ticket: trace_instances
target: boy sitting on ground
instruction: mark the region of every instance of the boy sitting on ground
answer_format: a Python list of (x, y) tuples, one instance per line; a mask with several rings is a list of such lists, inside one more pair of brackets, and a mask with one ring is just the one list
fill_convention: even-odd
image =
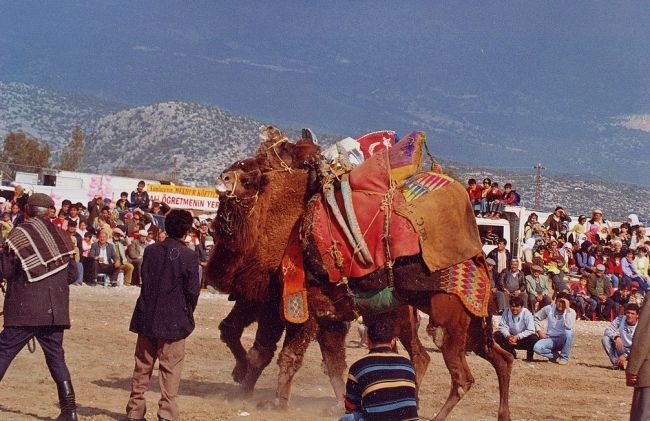
[(418, 419), (416, 393), (415, 371), (409, 359), (396, 353), (396, 337), (394, 331), (395, 322), (391, 316), (381, 316), (376, 319), (367, 322), (367, 341), (369, 353), (357, 361), (350, 367), (346, 387), (346, 394), (344, 398), (345, 406), (348, 413), (339, 421), (362, 421), (385, 420), (405, 421)]

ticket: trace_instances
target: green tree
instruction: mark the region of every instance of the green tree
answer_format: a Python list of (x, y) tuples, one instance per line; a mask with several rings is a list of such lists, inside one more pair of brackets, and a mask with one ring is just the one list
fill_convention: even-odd
[(20, 132), (10, 132), (5, 138), (0, 159), (7, 170), (12, 171), (36, 171), (41, 168), (45, 168), (49, 167), (50, 153), (48, 144), (41, 146), (37, 140)]
[(79, 126), (75, 126), (73, 130), (71, 138), (69, 142), (63, 150), (61, 155), (59, 167), (60, 170), (76, 171), (79, 167), (85, 153), (84, 136), (83, 132)]

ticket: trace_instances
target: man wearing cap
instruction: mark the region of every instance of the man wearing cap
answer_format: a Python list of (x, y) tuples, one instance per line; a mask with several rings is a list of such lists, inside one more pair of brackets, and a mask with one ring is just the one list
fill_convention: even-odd
[(138, 238), (129, 245), (126, 250), (126, 253), (130, 263), (134, 266), (132, 282), (132, 285), (140, 285), (141, 281), (141, 270), (140, 270), (145, 249), (148, 245), (148, 233), (145, 229), (138, 232)]
[(531, 274), (525, 277), (526, 283), (526, 292), (528, 296), (528, 304), (529, 310), (534, 311), (536, 304), (539, 304), (539, 309), (551, 303), (548, 284), (549, 281), (547, 276), (542, 274), (543, 270), (539, 265), (532, 265), (531, 270)]
[(496, 282), (498, 290), (505, 294), (508, 301), (513, 297), (521, 297), (525, 306), (528, 304), (528, 297), (526, 291), (526, 282), (525, 277), (519, 266), (519, 259), (513, 258), (510, 263), (510, 267), (502, 272)]
[(608, 277), (604, 274), (605, 270), (605, 266), (602, 264), (598, 264), (594, 269), (593, 273), (588, 276), (587, 289), (590, 296), (597, 303), (596, 314), (599, 320), (610, 320), (610, 313), (612, 305), (608, 300), (611, 293), (611, 282)]
[(115, 285), (117, 273), (116, 268), (117, 258), (114, 247), (108, 243), (108, 237), (105, 231), (102, 230), (98, 233), (97, 242), (93, 244), (90, 250), (90, 256), (93, 260), (91, 280), (91, 285), (96, 284), (97, 277), (100, 273), (110, 277), (111, 284)]
[[(549, 359), (549, 361), (556, 362), (561, 365), (568, 364), (569, 359), (573, 343), (574, 334), (573, 330), (576, 320), (576, 313), (570, 306), (567, 293), (559, 293), (556, 298), (555, 303), (545, 306), (535, 314), (535, 322), (537, 334), (540, 339), (534, 346), (534, 352)], [(547, 326), (545, 330), (542, 325), (542, 320), (547, 320)]]
[(505, 294), (497, 289), (496, 282), (494, 276), (494, 269), (496, 262), (491, 258), (487, 258), (486, 263), (491, 282), (491, 286), (492, 298), (496, 306), (497, 310), (497, 314), (501, 314), (508, 306)]
[(131, 286), (134, 269), (134, 265), (127, 260), (126, 249), (130, 243), (124, 232), (119, 228), (117, 227), (112, 229), (113, 237), (113, 243), (117, 257), (115, 268), (118, 271), (122, 271), (124, 275), (124, 283)]
[(28, 219), (12, 231), (5, 242), (5, 248), (0, 257), (0, 269), (7, 282), (7, 289), (4, 305), (4, 329), (0, 334), (0, 380), (3, 378), (11, 362), (30, 339), (34, 336), (43, 350), (49, 371), (57, 386), (59, 401), (61, 412), (57, 420), (72, 421), (77, 420), (75, 397), (70, 374), (65, 362), (63, 344), (64, 330), (70, 328), (69, 305), (69, 285), (77, 279), (77, 269), (73, 262), (73, 245), (69, 235), (45, 220), (48, 210), (54, 204), (50, 197), (41, 193), (34, 193), (27, 201), (25, 213)]

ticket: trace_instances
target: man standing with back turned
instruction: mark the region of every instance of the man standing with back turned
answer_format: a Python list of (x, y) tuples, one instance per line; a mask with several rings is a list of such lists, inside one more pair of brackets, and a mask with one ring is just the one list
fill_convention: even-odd
[(159, 379), (161, 395), (159, 403), (158, 421), (175, 420), (179, 419), (179, 410), (175, 400), (178, 392), (185, 352), (185, 339), (194, 329), (193, 313), (198, 301), (200, 286), (198, 271), (199, 263), (196, 254), (185, 245), (182, 240), (192, 228), (193, 216), (185, 210), (172, 210), (166, 217), (166, 229), (169, 236), (165, 241), (150, 245), (145, 249), (141, 269), (142, 283), (141, 290), (130, 325), (130, 330), (138, 335), (135, 351), (135, 365), (131, 386), (130, 398), (126, 408), (127, 416), (130, 421), (143, 421), (146, 411), (146, 402), (144, 394), (147, 390), (156, 359), (159, 359)]
[(25, 210), (27, 220), (12, 230), (5, 242), (7, 247), (0, 257), (1, 273), (7, 280), (7, 291), (4, 304), (4, 329), (0, 334), (0, 381), (14, 358), (31, 338), (35, 337), (43, 349), (49, 371), (57, 386), (61, 413), (56, 420), (63, 421), (77, 421), (75, 397), (70, 374), (65, 362), (63, 344), (64, 329), (70, 328), (69, 305), (69, 284), (75, 282), (77, 275), (77, 269), (73, 259), (74, 250), (70, 235), (57, 227), (46, 219), (49, 208), (54, 205), (53, 200), (45, 194), (35, 193), (28, 198)]

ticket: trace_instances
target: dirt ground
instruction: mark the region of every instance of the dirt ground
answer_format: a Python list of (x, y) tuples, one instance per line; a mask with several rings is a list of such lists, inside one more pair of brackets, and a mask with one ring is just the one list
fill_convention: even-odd
[[(336, 416), (329, 412), (335, 403), (329, 382), (321, 369), (321, 357), (316, 343), (310, 347), (303, 367), (296, 376), (288, 412), (258, 409), (257, 403), (273, 399), (278, 370), (275, 360), (262, 375), (252, 398), (243, 399), (230, 375), (234, 359), (219, 339), (218, 324), (232, 306), (223, 296), (206, 293), (201, 295), (196, 314), (197, 328), (187, 341), (187, 351), (179, 400), (182, 420), (336, 420)], [(72, 329), (66, 332), (65, 341), (66, 356), (77, 395), (80, 418), (84, 420), (122, 420), (128, 396), (136, 335), (128, 331), (130, 317), (140, 289), (133, 287), (111, 288), (82, 286), (72, 288), (71, 297)], [(628, 418), (632, 392), (625, 384), (624, 372), (609, 370), (609, 362), (599, 342), (606, 323), (579, 321), (571, 363), (563, 367), (540, 359), (529, 364), (520, 359), (515, 361), (511, 386), (511, 413), (514, 420), (568, 420), (572, 419), (619, 420)], [(36, 352), (31, 355), (26, 348), (17, 356), (0, 385), (0, 420), (51, 420), (58, 414), (56, 388), (46, 367), (42, 352), (38, 346)], [(486, 362), (472, 354), (467, 359), (477, 382), (448, 418), (454, 420), (495, 420), (498, 403), (498, 388), (493, 368)], [(420, 415), (426, 419), (431, 418), (442, 405), (448, 393), (449, 378), (441, 356), (425, 332), (425, 322), (420, 328), (420, 335), (432, 358), (420, 396)], [(153, 376), (151, 390), (147, 396), (148, 407), (147, 420), (156, 419), (158, 393), (156, 369)], [(367, 351), (357, 347), (357, 334), (353, 325), (348, 337), (348, 365)], [(255, 325), (245, 331), (243, 341), (248, 348), (252, 343)]]

